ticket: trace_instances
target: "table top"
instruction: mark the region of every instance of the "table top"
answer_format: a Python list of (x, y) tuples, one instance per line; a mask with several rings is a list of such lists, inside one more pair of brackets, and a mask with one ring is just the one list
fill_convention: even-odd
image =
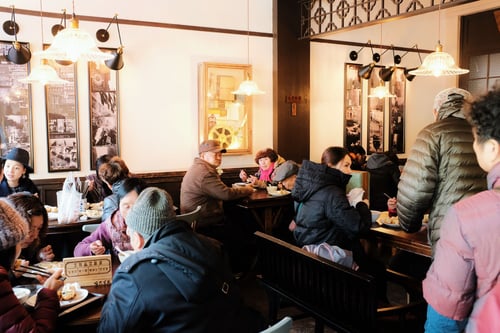
[(265, 189), (256, 189), (250, 196), (243, 198), (239, 201), (238, 205), (245, 208), (255, 208), (275, 206), (281, 206), (289, 204), (293, 202), (293, 199), (290, 194), (278, 196), (273, 196), (269, 194)]
[(88, 218), (85, 220), (79, 220), (74, 222), (68, 223), (58, 223), (57, 219), (50, 219), (48, 223), (47, 235), (66, 233), (70, 233), (76, 231), (81, 231), (83, 225), (90, 224), (96, 224), (101, 223), (101, 217), (97, 218)]
[(391, 246), (425, 256), (431, 257), (432, 253), (431, 247), (428, 241), (427, 230), (427, 226), (423, 225), (419, 231), (414, 233), (408, 233), (399, 228), (391, 228), (377, 225), (379, 224), (374, 222), (369, 234), (377, 238), (381, 242)]

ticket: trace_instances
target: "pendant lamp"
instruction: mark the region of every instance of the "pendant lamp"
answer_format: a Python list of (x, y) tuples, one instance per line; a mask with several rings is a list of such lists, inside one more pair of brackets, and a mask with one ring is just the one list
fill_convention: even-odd
[(428, 55), (424, 60), (420, 67), (414, 70), (409, 71), (409, 74), (419, 76), (436, 76), (434, 77), (446, 76), (459, 75), (468, 73), (470, 71), (467, 69), (463, 69), (456, 66), (455, 61), (451, 55), (443, 51), (443, 47), (440, 41), (440, 25), (441, 17), (440, 12), (441, 8), (441, 4), (439, 2), (438, 13), (438, 41), (436, 47), (436, 51)]
[(387, 98), (396, 97), (395, 95), (390, 93), (388, 89), (383, 83), (383, 81), (381, 81), (379, 86), (373, 89), (371, 94), (367, 96), (370, 98), (380, 98), (378, 99)]
[[(232, 94), (239, 95), (245, 95), (247, 96), (264, 94), (265, 92), (259, 89), (258, 85), (255, 81), (251, 80), (249, 72), (245, 80), (241, 82), (237, 90), (232, 92)], [(249, 0), (247, 0), (247, 64), (250, 64), (249, 58), (250, 50), (249, 52), (250, 46), (250, 42), (249, 14), (250, 10), (249, 4)]]
[[(69, 83), (69, 81), (60, 78), (54, 68), (48, 65), (46, 59), (42, 59), (40, 65), (36, 66), (30, 73), (27, 77), (19, 80), (20, 82), (29, 84), (34, 83), (40, 83), (43, 85), (50, 84), (52, 85)], [(44, 41), (43, 26), (43, 13), (42, 0), (40, 0), (40, 14), (41, 30), (41, 34), (42, 46)]]
[(43, 51), (36, 53), (46, 59), (69, 61), (76, 62), (80, 60), (87, 61), (105, 61), (114, 58), (112, 54), (107, 53), (100, 51), (89, 33), (79, 28), (79, 22), (74, 12), (74, 1), (73, 3), (73, 12), (70, 26), (58, 32), (49, 48)]

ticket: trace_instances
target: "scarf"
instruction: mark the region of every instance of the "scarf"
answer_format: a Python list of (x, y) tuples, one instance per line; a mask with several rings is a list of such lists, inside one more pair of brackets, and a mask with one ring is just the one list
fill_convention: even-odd
[(271, 163), (269, 168), (266, 170), (260, 169), (260, 175), (259, 179), (262, 180), (269, 182), (272, 182), (271, 175), (274, 170), (274, 163), (275, 162)]

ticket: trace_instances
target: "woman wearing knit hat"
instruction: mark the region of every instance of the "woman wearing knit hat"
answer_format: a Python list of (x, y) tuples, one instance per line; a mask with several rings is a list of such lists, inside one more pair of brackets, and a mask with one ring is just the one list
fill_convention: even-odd
[(39, 195), (39, 190), (29, 177), (29, 173), (33, 172), (33, 170), (29, 164), (29, 152), (20, 148), (13, 148), (2, 158), (4, 162), (3, 169), (3, 177), (0, 183), (0, 197), (4, 197), (14, 193), (27, 191), (34, 194)]
[(45, 281), (44, 286), (37, 294), (36, 304), (33, 312), (29, 313), (27, 311), (14, 294), (10, 283), (8, 279), (8, 274), (21, 250), (20, 243), (28, 234), (28, 226), (21, 216), (4, 199), (0, 199), (0, 293), (2, 301), (0, 304), (0, 332), (49, 332), (54, 331), (59, 309), (59, 300), (56, 292), (64, 283), (58, 279), (61, 275), (61, 270), (54, 271), (54, 274)]
[(232, 274), (220, 247), (216, 245), (216, 241), (194, 233), (186, 222), (176, 219), (171, 196), (162, 189), (151, 187), (142, 191), (127, 217), (127, 232), (130, 236), (133, 248), (140, 251), (127, 258), (115, 273), (110, 292), (102, 310), (98, 332), (157, 332), (161, 331), (184, 332), (258, 332), (264, 328), (264, 321), (259, 313), (246, 307), (241, 303), (238, 286), (234, 284)]

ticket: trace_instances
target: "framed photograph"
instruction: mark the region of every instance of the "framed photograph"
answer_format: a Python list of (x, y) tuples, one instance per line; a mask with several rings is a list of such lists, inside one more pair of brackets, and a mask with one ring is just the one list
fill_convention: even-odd
[[(119, 154), (119, 107), (118, 84), (118, 71), (109, 69), (104, 63), (100, 62), (88, 62), (90, 110), (90, 120), (91, 128), (90, 130), (91, 150), (90, 154), (91, 158), (91, 169), (95, 169), (96, 159), (103, 155), (108, 154), (114, 156)], [(109, 49), (100, 49), (104, 52), (112, 52), (117, 50)]]
[(344, 102), (344, 126), (345, 130), (344, 141), (344, 147), (348, 147), (352, 146), (361, 145), (362, 121), (362, 81), (358, 74), (358, 71), (361, 66), (360, 64), (353, 64), (345, 63)]
[[(385, 98), (378, 98), (368, 97), (368, 117), (367, 140), (367, 155), (384, 151), (384, 127), (385, 105)], [(372, 94), (374, 89), (382, 84), (386, 83), (379, 78), (379, 72), (382, 67), (380, 66), (375, 66), (368, 82), (368, 95)]]
[[(5, 56), (13, 45), (12, 42), (4, 41), (0, 41), (0, 152), (0, 156), (4, 156), (9, 150), (15, 147), (26, 149), (30, 154), (30, 166), (33, 167), (32, 121), (31, 92), (30, 85), (19, 82), (19, 79), (26, 78), (29, 74), (29, 62), (23, 65), (19, 65), (9, 62)], [(29, 48), (29, 43), (20, 43), (23, 45)]]
[(397, 97), (393, 98), (389, 98), (389, 105), (390, 110), (389, 117), (389, 122), (390, 126), (389, 131), (389, 150), (398, 154), (405, 152), (405, 103), (406, 81), (404, 74), (404, 68), (396, 68), (389, 83), (389, 91)]
[(59, 63), (52, 60), (48, 60), (48, 64), (55, 69), (60, 78), (64, 79), (70, 82), (69, 84), (55, 85), (45, 85), (48, 148), (48, 172), (73, 171), (80, 170), (80, 163), (78, 127), (77, 91), (76, 64), (63, 62)]
[(199, 142), (209, 139), (213, 139), (221, 141), (222, 146), (226, 149), (228, 154), (248, 154), (252, 153), (252, 109), (251, 96), (237, 95), (232, 93), (239, 88), (239, 84), (251, 74), (251, 65), (246, 65), (215, 63), (202, 63), (199, 67)]

